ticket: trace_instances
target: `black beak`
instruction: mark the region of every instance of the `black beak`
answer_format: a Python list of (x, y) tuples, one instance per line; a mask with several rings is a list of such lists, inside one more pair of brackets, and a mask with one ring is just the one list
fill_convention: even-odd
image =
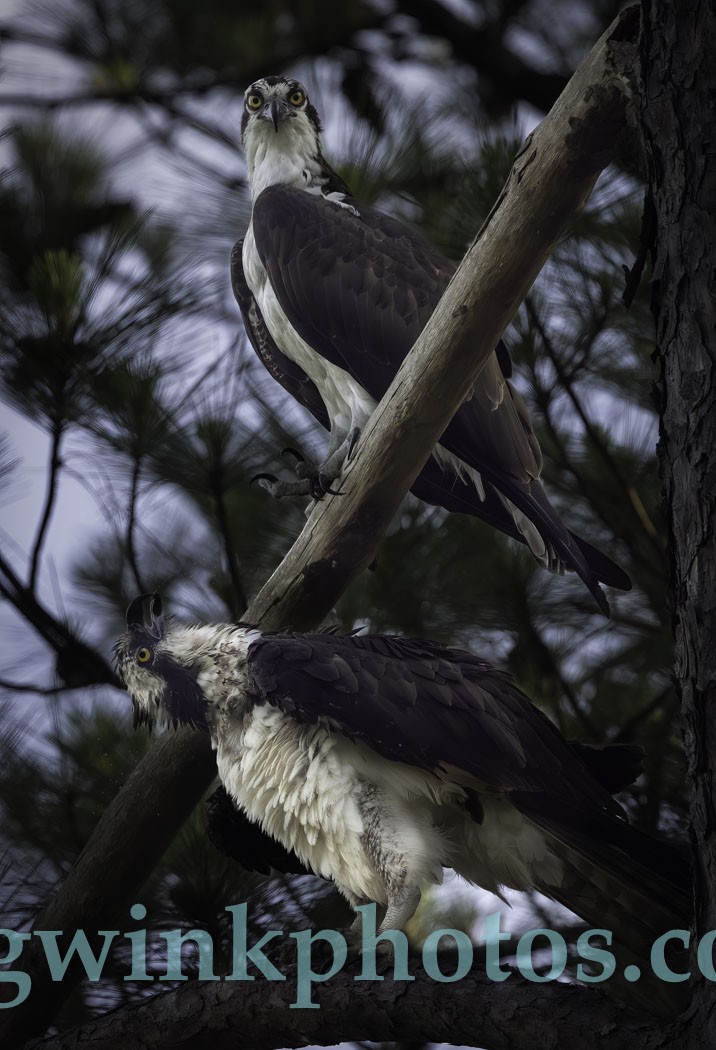
[(289, 116), (290, 112), (289, 108), (286, 102), (278, 98), (274, 98), (269, 102), (264, 111), (272, 122), (275, 132), (278, 132), (279, 124)]
[(158, 640), (163, 636), (164, 628), (161, 599), (158, 593), (147, 595), (141, 595), (134, 599), (129, 606), (126, 613), (127, 625), (130, 629), (141, 628)]

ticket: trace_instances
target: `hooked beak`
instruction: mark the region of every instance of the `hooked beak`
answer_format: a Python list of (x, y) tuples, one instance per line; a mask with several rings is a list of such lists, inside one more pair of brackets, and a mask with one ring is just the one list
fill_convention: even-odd
[(285, 101), (277, 98), (274, 98), (264, 106), (263, 115), (264, 119), (268, 119), (272, 122), (275, 132), (278, 132), (280, 123), (288, 119), (291, 114), (290, 108)]
[(132, 601), (127, 610), (126, 616), (128, 629), (142, 628), (159, 641), (163, 636), (164, 628), (161, 599), (158, 593), (147, 595), (140, 595)]

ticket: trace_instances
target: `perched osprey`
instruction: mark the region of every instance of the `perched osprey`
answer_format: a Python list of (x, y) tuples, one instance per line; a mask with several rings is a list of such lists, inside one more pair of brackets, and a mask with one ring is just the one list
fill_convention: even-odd
[[(443, 295), (455, 268), (408, 226), (358, 201), (322, 156), (319, 117), (300, 82), (271, 75), (252, 84), (245, 93), (242, 135), (253, 202), (252, 218), (246, 236), (232, 250), (232, 283), (251, 343), (270, 373), (331, 432), (326, 459), (316, 470), (299, 462), (299, 481), (286, 483), (269, 474), (257, 475), (275, 496), (306, 493), (320, 498), (340, 472), (347, 454)], [(524, 402), (510, 384), (511, 366), (507, 350), (501, 342), (413, 485), (412, 492), (429, 503), (478, 516), (527, 545), (540, 562), (552, 572), (577, 571), (607, 616), (609, 607), (598, 582), (629, 590), (629, 578), (612, 560), (566, 528), (540, 486), (541, 455)]]
[(537, 889), (576, 911), (593, 925), (613, 930), (633, 952), (646, 952), (655, 935), (685, 923), (689, 913), (688, 872), (677, 852), (630, 827), (612, 793), (638, 776), (640, 748), (596, 749), (572, 743), (499, 671), (471, 653), (430, 642), (385, 636), (341, 636), (334, 634), (267, 634), (247, 625), (187, 626), (163, 619), (158, 594), (135, 598), (127, 612), (128, 630), (116, 646), (118, 670), (132, 698), (136, 723), (183, 724), (210, 731), (222, 784), (239, 812), (235, 835), (248, 838), (227, 851), (261, 869), (261, 837), (244, 829), (255, 823), (273, 841), (262, 865), (273, 855), (284, 870), (308, 870), (333, 881), (352, 906), (375, 901), (384, 911), (380, 929), (402, 928), (416, 910), (423, 888), (442, 881), (444, 866), (490, 891)]

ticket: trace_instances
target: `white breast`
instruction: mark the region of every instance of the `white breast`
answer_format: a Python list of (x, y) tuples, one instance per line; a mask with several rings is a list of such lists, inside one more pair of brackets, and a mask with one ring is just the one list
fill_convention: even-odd
[(335, 747), (336, 738), (317, 726), (299, 727), (287, 716), (268, 705), (254, 708), (243, 725), (218, 740), (217, 761), (220, 778), (229, 792), (251, 820), (259, 823), (263, 830), (292, 850), (318, 874), (349, 887), (358, 896), (379, 900), (384, 893), (365, 857), (361, 839), (363, 824), (356, 802), (359, 787), (354, 769), (343, 762)]
[(476, 825), (462, 807), (463, 789), (415, 767), (383, 758), (369, 748), (318, 725), (300, 726), (289, 716), (267, 704), (256, 707), (246, 714), (235, 703), (223, 705), (221, 732), (215, 733), (218, 771), (225, 788), (251, 820), (293, 852), (316, 873), (334, 881), (350, 900), (387, 903), (388, 891), (384, 876), (366, 854), (364, 838), (365, 827), (359, 800), (367, 784), (371, 786), (373, 802), (378, 808), (380, 836), (403, 867), (408, 885), (422, 887), (442, 880), (442, 865), (454, 867), (463, 877), (497, 893), (502, 884), (525, 890), (541, 884), (559, 885), (562, 865), (551, 852), (542, 832), (525, 819), (508, 801), (483, 795), (484, 822)]
[(300, 726), (280, 711), (267, 705), (257, 707), (232, 731), (219, 734), (217, 753), (218, 772), (227, 790), (250, 818), (297, 855), (320, 876), (332, 878), (349, 899), (387, 903), (388, 891), (384, 876), (366, 854), (363, 838), (365, 827), (358, 799), (368, 783), (372, 786), (374, 799), (379, 797), (380, 825), (392, 851), (402, 855), (410, 884), (420, 886), (443, 879), (440, 859), (448, 849), (434, 820), (435, 808), (446, 804), (456, 789), (445, 787), (422, 770), (381, 758), (372, 750), (320, 726)]

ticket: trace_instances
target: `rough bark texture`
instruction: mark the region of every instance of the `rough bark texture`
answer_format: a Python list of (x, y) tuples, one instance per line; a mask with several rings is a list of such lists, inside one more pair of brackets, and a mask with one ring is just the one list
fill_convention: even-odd
[[(660, 450), (668, 516), (676, 654), (675, 671), (681, 698), (689, 783), (696, 886), (696, 937), (716, 928), (716, 578), (716, 305), (714, 280), (716, 261), (716, 29), (713, 4), (700, 0), (652, 0), (645, 4), (643, 46), (643, 123), (650, 169), (651, 198), (648, 204), (654, 219), (653, 262), (653, 307), (656, 318), (662, 416)], [(716, 1046), (716, 997), (713, 984), (702, 979), (696, 984), (691, 1010), (690, 1047)]]
[(287, 982), (236, 984), (193, 983), (105, 1015), (94, 1023), (28, 1045), (25, 1050), (205, 1050), (270, 1050), (357, 1040), (414, 1042), (422, 1044), (427, 1040), (482, 1047), (486, 1050), (553, 1050), (557, 1047), (577, 1047), (581, 1050), (683, 1050), (684, 1046), (668, 1027), (635, 1017), (593, 989), (562, 984), (538, 985), (513, 976), (502, 984), (490, 983), (484, 975), (470, 975), (449, 986), (428, 979), (423, 971), (410, 967), (417, 978), (414, 982), (356, 982), (355, 965), (326, 983), (315, 985), (313, 1000), (321, 1009), (290, 1009), (296, 999), (295, 982), (286, 967)]
[[(370, 422), (342, 484), (347, 495), (319, 505), (283, 563), (249, 607), (245, 618), (268, 629), (314, 627), (328, 612), (347, 584), (373, 560), (377, 544), (405, 494), (543, 265), (567, 221), (585, 202), (597, 176), (613, 154), (615, 139), (624, 124), (624, 69), (633, 64), (628, 53), (638, 33), (638, 15), (633, 7), (620, 16), (591, 51), (548, 116), (524, 146), (500, 198), (431, 319)], [(94, 930), (107, 924), (137, 892), (214, 774), (211, 756), (204, 738), (180, 734), (157, 742), (106, 812), (73, 872), (35, 924), (37, 929)], [(9, 1048), (44, 1030), (73, 985), (70, 976), (54, 985), (37, 952), (21, 963), (32, 976), (33, 992), (24, 1004), (0, 1014), (0, 1043)], [(423, 1034), (434, 1039), (441, 1023), (437, 1016)], [(128, 843), (123, 850), (110, 849), (113, 842)], [(339, 1028), (331, 1042), (345, 1037)]]

